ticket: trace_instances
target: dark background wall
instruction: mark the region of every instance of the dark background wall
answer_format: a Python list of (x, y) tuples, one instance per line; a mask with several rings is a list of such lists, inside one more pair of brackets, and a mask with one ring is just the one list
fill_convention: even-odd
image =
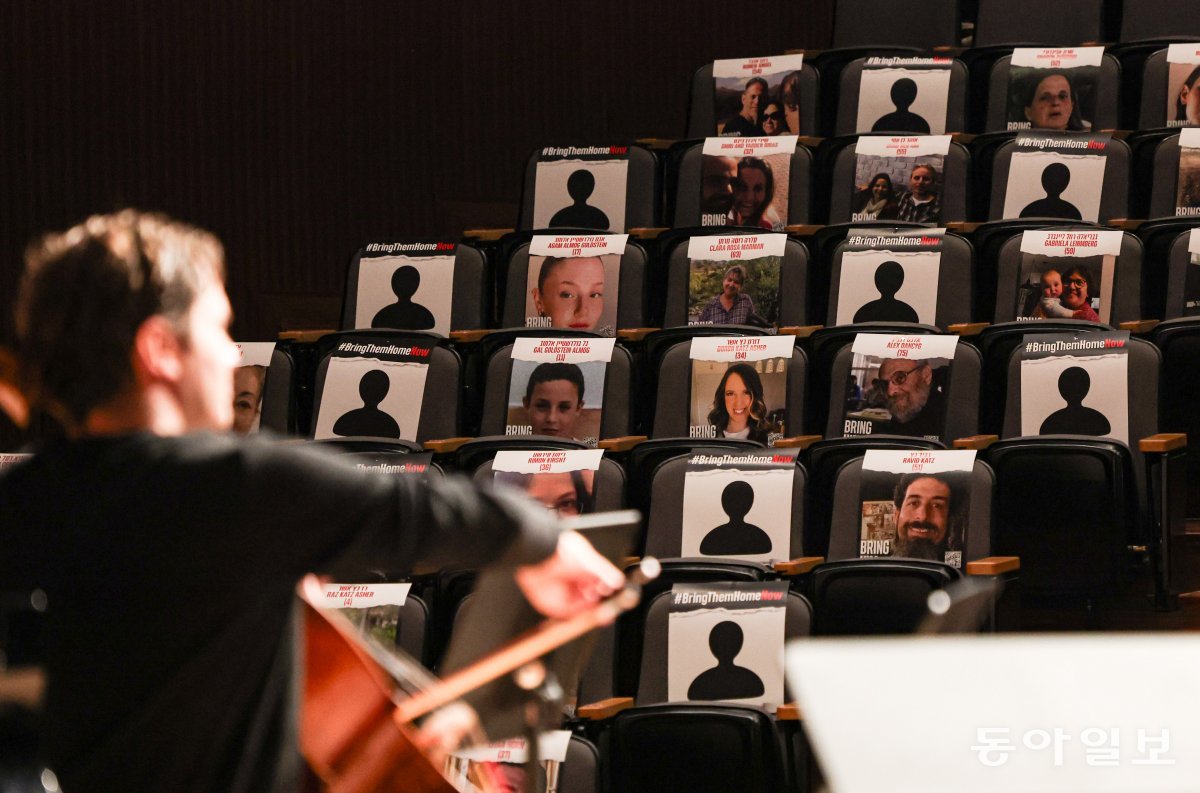
[(754, 25), (725, 2), (649, 3), (628, 0), (500, 5), (382, 0), (293, 4), (269, 0), (171, 3), (41, 0), (0, 5), (0, 301), (5, 315), (0, 340), (11, 342), (10, 306), (25, 243), (41, 231), (64, 228), (91, 213), (129, 206), (161, 210), (214, 231), (226, 242), (237, 339), (270, 339), (282, 327), (326, 327), (336, 323), (345, 264), (352, 251), (370, 237), (429, 236), (456, 238), (463, 228), (514, 224), (524, 159), (544, 143), (682, 136), (691, 74), (705, 61), (827, 46), (831, 37), (833, 0), (769, 1), (753, 7)]

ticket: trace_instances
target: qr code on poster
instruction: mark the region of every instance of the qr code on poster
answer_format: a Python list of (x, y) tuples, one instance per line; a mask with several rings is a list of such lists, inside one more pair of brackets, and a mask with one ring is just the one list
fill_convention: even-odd
[(958, 569), (961, 569), (962, 563), (962, 551), (947, 551), (944, 556), (944, 561), (946, 564)]

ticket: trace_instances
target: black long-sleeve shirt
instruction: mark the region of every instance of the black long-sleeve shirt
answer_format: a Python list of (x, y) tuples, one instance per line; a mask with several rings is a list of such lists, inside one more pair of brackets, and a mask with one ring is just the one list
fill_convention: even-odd
[(332, 457), (306, 449), (206, 434), (174, 438), (137, 434), (56, 444), (0, 476), (0, 589), (41, 587), (48, 594), (45, 713), (49, 759), (68, 793), (115, 790), (264, 791), (293, 789), (300, 769), (291, 707), (294, 694), (293, 595), (296, 582), (306, 572), (356, 572), (373, 565), (401, 569), (444, 564), (529, 563), (553, 551), (557, 529), (542, 511), (501, 493), (482, 494), (462, 479), (434, 484), (419, 478), (364, 474)]

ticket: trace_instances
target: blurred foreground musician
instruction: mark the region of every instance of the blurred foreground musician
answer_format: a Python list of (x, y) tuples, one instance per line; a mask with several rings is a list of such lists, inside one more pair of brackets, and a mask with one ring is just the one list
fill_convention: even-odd
[(53, 415), (68, 435), (0, 476), (0, 588), (42, 588), (48, 595), (44, 709), (48, 758), (67, 793), (116, 790), (205, 791), (295, 791), (304, 774), (296, 743), (293, 595), (296, 582), (306, 572), (354, 574), (372, 564), (401, 570), (445, 564), (511, 566), (519, 588), (534, 607), (548, 616), (566, 616), (594, 603), (620, 586), (622, 577), (577, 534), (560, 532), (546, 511), (501, 492), (481, 492), (460, 479), (434, 485), (414, 478), (370, 476), (312, 451), (224, 435), (232, 422), (232, 377), (238, 354), (226, 330), (232, 316), (223, 285), (223, 251), (214, 236), (163, 217), (130, 211), (90, 219), (31, 247), (16, 309), (22, 391), (34, 408)]

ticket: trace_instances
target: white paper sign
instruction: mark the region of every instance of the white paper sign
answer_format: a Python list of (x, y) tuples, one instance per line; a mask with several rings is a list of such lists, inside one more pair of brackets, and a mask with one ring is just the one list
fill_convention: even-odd
[(917, 359), (940, 358), (953, 360), (959, 337), (952, 335), (900, 335), (861, 333), (856, 335), (852, 347), (852, 353), (885, 358), (902, 358)]
[(721, 261), (729, 261), (749, 259), (771, 256), (784, 256), (788, 235), (780, 233), (764, 233), (766, 234), (699, 236), (691, 237), (688, 242), (688, 258), (692, 260)]
[(623, 255), (628, 240), (629, 234), (602, 234), (598, 235), (534, 235), (529, 242), (529, 254), (536, 256), (572, 257), (595, 256), (610, 254)]
[(713, 78), (747, 78), (755, 76), (800, 70), (803, 65), (803, 53), (741, 59), (722, 59), (713, 61)]
[(873, 250), (869, 251), (845, 251), (842, 255), (836, 320), (837, 324), (871, 321), (902, 321), (935, 324), (941, 251), (911, 251)]
[(776, 136), (772, 137), (709, 137), (704, 140), (702, 155), (729, 157), (764, 157), (781, 154), (794, 154), (799, 139), (795, 136)]
[(355, 584), (345, 583), (330, 583), (322, 585), (322, 597), (321, 606), (327, 608), (349, 608), (362, 609), (380, 606), (404, 606), (412, 584), (408, 583)]
[(1043, 69), (1065, 69), (1090, 66), (1097, 67), (1101, 65), (1105, 48), (1101, 46), (1094, 47), (1060, 48), (1014, 48), (1011, 60), (1011, 67), (1027, 67)]
[(409, 330), (427, 330), (447, 336), (450, 331), (455, 255), (418, 256), (402, 255), (360, 258), (359, 275), (355, 320), (355, 328), (395, 328)]
[(500, 450), (494, 457), (492, 467), (493, 472), (507, 472), (527, 474), (549, 473), (556, 474), (582, 470), (598, 471), (605, 451), (598, 449), (590, 450), (541, 451), (536, 452), (509, 450)]
[(615, 345), (615, 338), (543, 338), (519, 337), (513, 341), (512, 360), (540, 362), (561, 362), (578, 364), (593, 361), (606, 363), (610, 361)]
[(240, 356), (237, 366), (270, 366), (272, 355), (276, 346), (276, 342), (240, 342), (236, 343)]
[(781, 357), (790, 359), (795, 345), (795, 339), (790, 336), (763, 336), (759, 337), (696, 337), (691, 340), (689, 356), (691, 360), (716, 361), (754, 361)]
[(1023, 232), (1020, 245), (1020, 252), (1059, 257), (1067, 256), (1086, 257), (1101, 255), (1120, 255), (1124, 232), (1114, 230), (1098, 231), (1062, 231), (1028, 230)]
[(904, 157), (916, 157), (930, 155), (945, 155), (949, 152), (952, 135), (927, 135), (893, 136), (880, 135), (882, 136), (861, 136), (855, 144), (855, 154), (863, 156)]

